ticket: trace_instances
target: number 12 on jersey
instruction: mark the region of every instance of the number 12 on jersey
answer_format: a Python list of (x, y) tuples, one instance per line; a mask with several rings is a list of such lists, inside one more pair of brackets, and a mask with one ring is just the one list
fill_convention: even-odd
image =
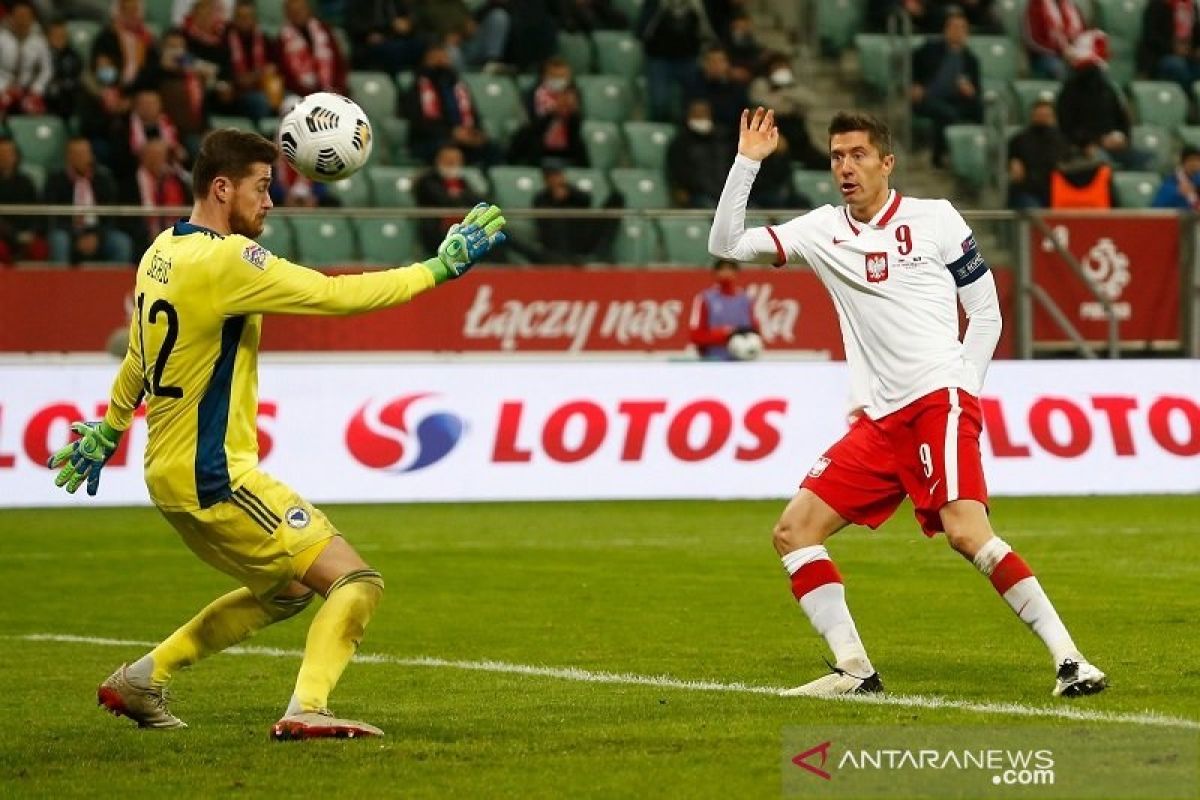
[[(172, 350), (178, 338), (179, 328), (179, 321), (176, 309), (169, 301), (161, 298), (151, 304), (147, 315), (144, 311), (145, 293), (137, 295), (138, 330), (143, 362), (143, 385), (147, 393), (158, 397), (183, 398), (183, 391), (181, 387), (162, 384), (162, 377)], [(158, 325), (160, 318), (166, 326), (166, 331), (154, 363), (153, 376), (147, 376), (146, 370), (147, 354), (145, 343), (145, 324)]]

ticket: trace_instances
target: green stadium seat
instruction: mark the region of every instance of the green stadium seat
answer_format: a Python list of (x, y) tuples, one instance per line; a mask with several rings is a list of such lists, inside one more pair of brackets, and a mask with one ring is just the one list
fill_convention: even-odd
[(597, 30), (592, 33), (598, 71), (604, 74), (621, 76), (628, 80), (632, 80), (643, 72), (644, 58), (640, 41), (629, 31), (607, 30)]
[(1093, 0), (1098, 12), (1097, 26), (1107, 33), (1112, 40), (1118, 38), (1128, 42), (1137, 43), (1140, 38), (1143, 14), (1146, 4), (1145, 0)]
[(557, 39), (558, 45), (558, 54), (567, 61), (575, 75), (590, 74), (593, 70), (593, 47), (591, 39), (585, 34), (560, 32)]
[(1113, 188), (1116, 196), (1114, 202), (1117, 207), (1126, 208), (1149, 208), (1162, 180), (1158, 174), (1153, 172), (1129, 171), (1118, 171), (1113, 173)]
[(817, 207), (827, 204), (838, 206), (842, 203), (842, 197), (829, 171), (815, 170), (813, 171), (798, 169), (793, 171), (792, 176), (793, 188), (808, 198), (813, 207)]
[(1015, 80), (1011, 85), (1013, 96), (1015, 97), (1019, 116), (1011, 121), (1023, 124), (1028, 121), (1029, 115), (1034, 103), (1044, 97), (1048, 98), (1052, 101), (1056, 100), (1058, 92), (1061, 87), (1060, 82), (1049, 80)]
[(710, 264), (714, 258), (709, 254), (707, 245), (711, 224), (710, 220), (692, 219), (672, 219), (668, 218), (659, 220), (666, 263), (697, 266)]
[(1137, 42), (1111, 37), (1109, 41), (1109, 54), (1108, 65), (1106, 70), (1108, 78), (1113, 85), (1119, 89), (1126, 86), (1136, 78), (1136, 58)]
[(635, 168), (615, 168), (609, 172), (610, 179), (616, 189), (623, 194), (626, 208), (643, 209), (656, 209), (669, 207), (670, 203), (665, 175), (660, 171)]
[(581, 129), (589, 164), (592, 168), (605, 169), (611, 169), (619, 164), (622, 154), (622, 139), (616, 122), (592, 120), (584, 120)]
[[(143, 18), (146, 24), (157, 27), (159, 32), (169, 30), (175, 26), (171, 18), (173, 3), (160, 0), (156, 2), (142, 3), (143, 9)], [(81, 53), (86, 62), (89, 58), (89, 54)], [(270, 1), (259, 5), (271, 5)], [(159, 38), (156, 33), (155, 38)]]
[(250, 117), (231, 115), (220, 115), (214, 114), (209, 116), (209, 127), (212, 129), (231, 128), (235, 128), (239, 130), (253, 132), (258, 132), (258, 128)]
[(29, 176), (39, 194), (43, 191), (47, 175), (47, 165), (22, 162), (19, 169)]
[(538, 168), (519, 166), (498, 166), (490, 169), (489, 173), (494, 193), (492, 200), (503, 208), (529, 208), (533, 206), (533, 198), (543, 187), (542, 171)]
[(256, 238), (257, 242), (265, 248), (275, 254), (290, 260), (295, 260), (296, 254), (294, 249), (291, 225), (287, 218), (278, 218), (272, 219), (268, 217), (264, 224), (263, 232)]
[(317, 218), (313, 219), (297, 219), (293, 228), (299, 263), (312, 267), (335, 266), (357, 261), (354, 232), (349, 220), (344, 218)]
[(1133, 81), (1130, 85), (1130, 91), (1136, 111), (1138, 121), (1143, 124), (1159, 126), (1171, 130), (1186, 123), (1188, 108), (1188, 99), (1185, 93), (1176, 83), (1167, 81)]
[(1026, 0), (998, 0), (994, 6), (994, 10), (1006, 35), (1013, 40), (1020, 40), (1022, 33), (1022, 26)]
[(957, 177), (970, 186), (977, 189), (982, 187), (989, 172), (990, 137), (986, 128), (980, 125), (952, 125), (945, 128), (951, 170)]
[(508, 76), (479, 73), (464, 73), (461, 78), (468, 88), (480, 120), (480, 124), (495, 141), (506, 142), (526, 121), (525, 111), (514, 81)]
[(849, 45), (862, 25), (865, 7), (865, 0), (817, 0), (817, 25), (819, 42), (823, 52), (830, 55), (836, 55)]
[(629, 20), (631, 25), (635, 24), (638, 19), (641, 9), (643, 0), (614, 0), (613, 5), (615, 9), (625, 14)]
[(1176, 135), (1184, 145), (1200, 148), (1200, 126), (1181, 126), (1175, 129)]
[(404, 165), (410, 163), (411, 159), (408, 148), (410, 129), (410, 123), (408, 119), (392, 116), (373, 119), (376, 136), (376, 148), (372, 156), (380, 159), (380, 163), (396, 165)]
[(632, 116), (632, 98), (628, 82), (623, 78), (611, 75), (582, 75), (576, 77), (576, 83), (580, 91), (584, 117), (589, 120), (597, 120), (613, 122), (624, 122)]
[(416, 182), (426, 167), (390, 167), (376, 166), (367, 169), (367, 177), (372, 189), (376, 207), (415, 207), (416, 203), (414, 191)]
[(1017, 78), (1018, 68), (1018, 58), (1016, 44), (1006, 36), (972, 36), (967, 44), (980, 61), (981, 77), (1003, 81), (1011, 81)]
[(399, 93), (407, 93), (411, 91), (415, 84), (415, 74), (412, 70), (397, 73), (394, 77), (396, 85)]
[(622, 218), (613, 243), (613, 262), (620, 266), (641, 266), (659, 259), (659, 244), (656, 227), (648, 217), (630, 217)]
[(330, 184), (331, 194), (338, 199), (343, 207), (366, 207), (372, 204), (371, 184), (366, 175), (361, 171), (348, 177)]
[(68, 20), (67, 27), (69, 40), (79, 55), (85, 63), (90, 61), (93, 42), (101, 28), (101, 23), (91, 20)]
[(416, 256), (415, 249), (417, 238), (414, 221), (406, 219), (355, 219), (354, 226), (360, 246), (362, 261), (382, 267), (410, 263)]
[(891, 62), (892, 47), (887, 36), (880, 34), (858, 34), (854, 36), (855, 48), (858, 54), (861, 80), (870, 88), (881, 93), (886, 92), (893, 73)]
[(478, 194), (486, 198), (491, 194), (492, 189), (489, 181), (483, 170), (478, 167), (468, 166), (464, 166), (462, 172), (462, 176), (468, 186)]
[(351, 71), (348, 76), (348, 87), (352, 99), (360, 105), (373, 122), (396, 116), (396, 100), (397, 92), (395, 84), (390, 75), (384, 72), (358, 71)]
[(1158, 126), (1150, 125), (1133, 125), (1131, 132), (1131, 143), (1134, 148), (1146, 151), (1154, 154), (1154, 161), (1150, 168), (1161, 172), (1170, 168), (1172, 163), (1172, 141), (1168, 131)]
[(6, 125), (21, 154), (23, 162), (28, 164), (57, 165), (63, 162), (67, 137), (66, 126), (61, 118), (53, 115), (17, 115), (8, 117)]
[(611, 192), (611, 187), (607, 178), (602, 170), (586, 168), (565, 168), (563, 172), (567, 180), (573, 187), (590, 195), (591, 199), (591, 206), (594, 208), (603, 206)]
[(676, 126), (668, 123), (640, 122), (632, 121), (624, 124), (624, 134), (634, 166), (642, 168), (660, 170), (665, 169), (668, 149), (677, 132)]
[(262, 135), (272, 140), (276, 138), (280, 122), (279, 118), (275, 116), (268, 116), (259, 119), (258, 124), (258, 132)]
[(991, 78), (982, 78), (982, 95), (985, 111), (985, 119), (988, 119), (992, 110), (1003, 110), (1005, 120), (1009, 122), (1018, 121), (1019, 110), (1013, 96), (1010, 82)]

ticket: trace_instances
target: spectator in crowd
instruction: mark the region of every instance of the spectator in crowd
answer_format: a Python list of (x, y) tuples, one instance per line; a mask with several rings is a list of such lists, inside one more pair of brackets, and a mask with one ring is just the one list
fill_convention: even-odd
[(759, 171), (749, 196), (747, 206), (753, 208), (778, 209), (810, 206), (808, 198), (796, 192), (793, 185), (791, 160), (788, 153), (790, 145), (786, 137), (780, 134), (776, 151), (760, 162)]
[(313, 14), (308, 0), (284, 0), (285, 23), (279, 33), (281, 71), (286, 91), (301, 96), (320, 91), (330, 91), (347, 95), (347, 65), (332, 29)]
[[(138, 168), (127, 178), (123, 193), (124, 202), (131, 205), (139, 205), (148, 210), (158, 210), (171, 207), (190, 205), (191, 196), (186, 173), (173, 163), (168, 143), (162, 139), (151, 139), (140, 149)], [(135, 252), (140, 252), (149, 246), (156, 236), (174, 223), (176, 218), (160, 212), (132, 220), (129, 227)]]
[(96, 154), (102, 162), (112, 157), (111, 143), (131, 106), (131, 101), (119, 84), (120, 71), (116, 61), (107, 53), (94, 51), (90, 69), (83, 75), (78, 117), (80, 133), (92, 141)]
[(747, 90), (745, 85), (734, 81), (731, 64), (727, 53), (723, 48), (713, 47), (705, 52), (702, 62), (701, 74), (688, 93), (688, 100), (703, 99), (709, 103), (715, 122), (719, 125), (731, 128), (737, 124), (742, 112), (748, 104)]
[[(461, 209), (469, 208), (483, 201), (482, 197), (472, 188), (463, 175), (464, 157), (462, 150), (452, 144), (445, 144), (438, 149), (434, 159), (434, 166), (419, 178), (414, 187), (414, 196), (419, 206)], [(420, 219), (419, 232), (423, 246), (433, 245), (431, 252), (436, 250), (449, 226), (460, 220), (461, 213), (452, 217)]]
[[(181, 28), (184, 34), (190, 66), (202, 80), (205, 94), (205, 109), (211, 113), (241, 114), (249, 110), (239, 107), (233, 79), (232, 68), (226, 35), (226, 18), (218, 0), (195, 0), (190, 12), (186, 17)], [(260, 117), (263, 109), (258, 109)]]
[(644, 0), (635, 30), (644, 46), (648, 114), (652, 120), (672, 122), (678, 119), (680, 102), (679, 87), (693, 85), (697, 79), (697, 61), (705, 43), (715, 43), (717, 39), (701, 0)]
[(228, 51), (236, 102), (242, 113), (256, 122), (272, 114), (281, 104), (283, 97), (283, 84), (275, 65), (278, 57), (275, 41), (266, 35), (259, 26), (255, 0), (237, 0), (232, 20), (225, 33), (225, 45)]
[(1153, 155), (1132, 147), (1131, 139), (1132, 119), (1128, 106), (1107, 77), (1105, 57), (1108, 50), (1104, 34), (1097, 32), (1080, 38), (1067, 52), (1071, 70), (1059, 93), (1056, 110), (1063, 131), (1070, 143), (1088, 157), (1098, 158), (1126, 169), (1145, 169), (1152, 163)]
[(46, 111), (45, 96), (53, 76), (53, 65), (50, 49), (38, 23), (32, 5), (26, 0), (17, 0), (9, 5), (9, 12), (0, 29), (0, 114), (40, 114)]
[(944, 23), (943, 3), (939, 0), (867, 0), (866, 13), (864, 17), (865, 32), (882, 33), (886, 31), (889, 18), (894, 14), (903, 11), (911, 20), (914, 33), (932, 35), (941, 31)]
[(462, 0), (443, 0), (443, 5), (451, 8), (442, 13), (450, 21), (443, 39), (453, 64), (458, 70), (506, 71), (505, 60), (513, 27), (513, 16), (507, 3), (490, 0), (483, 3), (473, 16)]
[(945, 128), (952, 124), (982, 122), (983, 110), (980, 88), (980, 68), (978, 59), (967, 46), (969, 31), (968, 21), (962, 13), (952, 10), (947, 13), (942, 37), (927, 42), (915, 50), (912, 57), (912, 104), (914, 115), (929, 119), (934, 126), (932, 161), (937, 167), (943, 164), (947, 150)]
[(713, 118), (711, 106), (706, 100), (697, 99), (689, 102), (685, 126), (677, 134), (667, 149), (667, 175), (677, 205), (694, 208), (714, 208), (724, 185), (730, 163), (736, 151), (736, 143), (729, 130), (716, 124)]
[(64, 21), (56, 20), (47, 27), (47, 40), (50, 51), (52, 70), (52, 76), (45, 95), (47, 111), (62, 117), (67, 118), (76, 113), (82, 87), (83, 59), (71, 43), (67, 27)]
[(443, 46), (433, 45), (425, 51), (413, 85), (400, 104), (411, 123), (410, 146), (415, 156), (428, 163), (441, 146), (448, 143), (461, 150), (471, 163), (490, 163), (495, 160), (495, 149), (480, 125), (467, 88), (451, 65), (449, 53)]
[[(330, 184), (314, 181), (300, 174), (281, 153), (274, 167), (269, 191), (273, 204), (280, 206), (306, 208), (329, 207), (339, 207), (342, 202), (333, 194)], [(286, 114), (287, 106), (286, 102), (283, 110)]]
[(161, 38), (159, 67), (155, 74), (157, 80), (153, 85), (159, 93), (163, 109), (172, 122), (176, 124), (181, 140), (196, 148), (201, 134), (207, 129), (206, 86), (206, 76), (188, 50), (187, 40), (182, 30), (170, 30)]
[(1022, 35), (1031, 68), (1035, 76), (1051, 80), (1061, 81), (1067, 76), (1066, 51), (1085, 31), (1083, 16), (1074, 0), (1030, 0), (1025, 9), (1022, 21)]
[(530, 123), (514, 137), (509, 160), (516, 163), (541, 164), (548, 157), (572, 166), (587, 166), (587, 156), (580, 130), (582, 121), (579, 93), (574, 84), (571, 67), (565, 59), (554, 55), (543, 64), (541, 81), (533, 91), (530, 100)]
[(156, 69), (158, 60), (154, 39), (144, 22), (142, 0), (115, 0), (111, 24), (100, 31), (93, 43), (92, 63), (96, 63), (99, 56), (105, 56), (116, 69), (116, 79), (112, 84), (125, 93), (129, 93), (149, 77), (144, 73)]
[[(11, 264), (15, 261), (40, 261), (47, 259), (48, 247), (42, 233), (44, 222), (41, 217), (26, 215), (0, 217), (0, 264)], [(0, 141), (0, 205), (37, 205), (41, 200), (33, 181), (25, 171), (20, 169), (20, 155), (16, 142), (4, 136)]]
[(994, 7), (994, 0), (954, 0), (957, 6), (965, 15), (972, 30), (983, 35), (1003, 35), (1005, 31), (1002, 25)]
[[(172, 0), (171, 23), (176, 26), (181, 26), (189, 15), (193, 12), (198, 0)], [(222, 20), (229, 20), (233, 16), (235, 0), (216, 0), (216, 9)], [(281, 0), (261, 0), (265, 3), (280, 4)], [(164, 0), (152, 0), (156, 2), (164, 2)]]
[(1072, 155), (1066, 162), (1061, 163), (1052, 171), (1050, 181), (1050, 209), (1109, 209), (1113, 207), (1112, 166), (1094, 155), (1072, 150)]
[(1161, 208), (1200, 211), (1200, 149), (1193, 146), (1186, 146), (1182, 149), (1179, 159), (1178, 167), (1164, 178), (1153, 199), (1152, 207)]
[(166, 143), (172, 164), (185, 164), (190, 158), (175, 125), (164, 111), (161, 96), (157, 91), (147, 88), (136, 92), (132, 107), (119, 134), (119, 140), (114, 144), (112, 162), (119, 175), (131, 175), (140, 163), (141, 150), (149, 141), (161, 139)]
[(788, 55), (774, 54), (766, 62), (763, 76), (755, 79), (748, 90), (751, 104), (773, 109), (775, 113), (775, 121), (781, 135), (788, 143), (788, 155), (792, 162), (809, 170), (825, 170), (829, 168), (828, 147), (820, 148), (814, 144), (807, 128), (807, 111), (817, 99), (812, 91), (798, 82)]
[(490, 0), (480, 13), (486, 14), (489, 8), (498, 7), (507, 9), (514, 21), (506, 45), (503, 58), (504, 64), (522, 72), (536, 68), (558, 52), (557, 36), (558, 30), (554, 12), (560, 0)]
[(349, 0), (347, 7), (346, 26), (352, 42), (352, 65), (355, 69), (383, 71), (391, 74), (416, 67), (425, 45), (414, 26), (414, 18), (409, 0)]
[[(85, 261), (106, 261), (132, 263), (132, 245), (129, 235), (118, 227), (115, 220), (89, 213), (68, 217), (50, 217), (48, 236), (51, 262), (76, 264)], [(67, 142), (64, 168), (53, 172), (47, 178), (44, 200), (49, 205), (71, 205), (79, 207), (115, 204), (119, 198), (118, 186), (111, 172), (95, 160), (90, 142), (84, 137), (73, 137)]]
[[(549, 264), (580, 264), (596, 259), (595, 251), (598, 243), (594, 234), (594, 221), (565, 218), (537, 217), (536, 224), (541, 250), (539, 261)], [(543, 170), (544, 188), (533, 197), (533, 208), (540, 209), (568, 210), (591, 208), (591, 194), (572, 186), (559, 164), (552, 161)]]
[(744, 288), (738, 285), (740, 266), (736, 261), (721, 258), (713, 266), (714, 285), (697, 294), (693, 301), (689, 329), (689, 338), (703, 360), (728, 361), (734, 360), (726, 346), (729, 339), (735, 333), (751, 331), (758, 333), (762, 329), (756, 320), (752, 300)]
[(1139, 70), (1153, 79), (1176, 81), (1189, 95), (1192, 82), (1200, 79), (1200, 15), (1194, 0), (1149, 0), (1144, 9), (1137, 61)]
[(574, 33), (590, 33), (596, 30), (629, 30), (630, 20), (623, 12), (614, 7), (613, 0), (562, 0), (558, 15), (560, 27), (564, 31)]
[(1009, 183), (1008, 208), (1018, 209), (1049, 208), (1051, 174), (1056, 167), (1067, 159), (1070, 153), (1070, 145), (1066, 137), (1057, 125), (1053, 100), (1049, 96), (1036, 101), (1031, 109), (1028, 126), (1012, 137), (1008, 146), (1009, 161), (1008, 165)]
[(741, 85), (749, 84), (757, 75), (765, 57), (765, 50), (755, 37), (753, 18), (745, 14), (739, 14), (731, 20), (727, 53), (731, 65), (730, 72), (732, 80)]

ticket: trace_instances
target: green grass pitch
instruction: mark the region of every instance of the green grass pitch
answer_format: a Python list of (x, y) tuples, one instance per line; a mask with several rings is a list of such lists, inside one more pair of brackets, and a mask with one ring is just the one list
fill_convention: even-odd
[[(877, 533), (849, 528), (830, 543), (866, 644), (891, 693), (903, 699), (938, 696), (958, 703), (947, 708), (780, 698), (752, 687), (788, 687), (822, 674), (825, 650), (796, 606), (768, 535), (782, 502), (653, 502), (328, 506), (329, 516), (388, 581), (387, 593), (361, 650), (376, 661), (351, 665), (333, 697), (336, 712), (381, 725), (386, 739), (343, 742), (271, 743), (267, 734), (290, 694), (298, 660), (293, 654), (221, 654), (177, 676), (171, 708), (192, 725), (186, 732), (143, 733), (95, 708), (95, 685), (122, 661), (133, 659), (231, 584), (193, 557), (152, 509), (89, 509), (0, 511), (0, 576), (8, 593), (0, 608), (0, 663), (5, 721), (0, 728), (0, 796), (80, 796), (779, 797), (781, 736), (785, 726), (823, 723), (1066, 724), (1061, 717), (1004, 713), (1004, 703), (1045, 710), (1080, 709), (1136, 736), (1142, 711), (1200, 723), (1198, 496), (995, 500), (994, 526), (1032, 565), (1086, 654), (1110, 673), (1109, 692), (1071, 702), (1051, 699), (1052, 667), (1040, 643), (1019, 623), (982, 577), (938, 539), (921, 537), (907, 506)], [(312, 612), (260, 634), (250, 645), (291, 651), (301, 648)], [(733, 692), (612, 678), (616, 673), (750, 686)], [(591, 671), (593, 680), (503, 671), (486, 662)], [(37, 633), (112, 639), (103, 644), (29, 638)]]

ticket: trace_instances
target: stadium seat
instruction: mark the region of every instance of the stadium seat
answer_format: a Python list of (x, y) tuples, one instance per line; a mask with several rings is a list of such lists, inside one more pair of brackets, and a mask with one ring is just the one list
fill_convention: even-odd
[(273, 253), (290, 260), (296, 260), (296, 254), (294, 250), (291, 226), (287, 218), (278, 218), (272, 219), (268, 218), (264, 224), (263, 232), (255, 239), (258, 243)]
[(632, 80), (643, 72), (644, 57), (640, 41), (629, 31), (607, 30), (597, 30), (592, 33), (598, 71), (604, 74), (621, 76), (628, 80)]
[(1111, 39), (1118, 38), (1133, 43), (1139, 42), (1143, 15), (1146, 4), (1145, 0), (1093, 0), (1098, 14), (1097, 26), (1107, 33)]
[(995, 13), (998, 18), (1006, 36), (1014, 40), (1019, 40), (1022, 34), (1022, 22), (1026, 4), (1026, 0), (998, 0), (994, 7)]
[(623, 194), (626, 208), (655, 209), (669, 207), (670, 204), (665, 176), (661, 171), (635, 168), (615, 168), (608, 173), (615, 188)]
[(371, 184), (367, 177), (361, 171), (348, 177), (330, 184), (331, 194), (338, 199), (343, 207), (366, 207), (372, 204)]
[(709, 254), (707, 245), (711, 224), (710, 220), (692, 219), (672, 219), (668, 218), (659, 220), (665, 254), (665, 262), (673, 264), (698, 266), (710, 264), (714, 258)]
[(1009, 122), (1019, 121), (1018, 116), (1019, 110), (1013, 96), (1010, 82), (991, 78), (983, 78), (981, 87), (984, 104), (985, 121), (991, 121), (995, 116), (994, 112), (1002, 111), (1007, 124)]
[(1169, 130), (1185, 124), (1188, 108), (1188, 99), (1185, 93), (1176, 83), (1167, 81), (1133, 81), (1130, 85), (1130, 93), (1133, 99), (1138, 121), (1143, 124), (1159, 126)]
[(1159, 171), (1165, 171), (1171, 167), (1172, 157), (1172, 142), (1169, 133), (1163, 128), (1152, 125), (1133, 125), (1131, 132), (1131, 143), (1134, 148), (1154, 153), (1154, 161), (1150, 168)]
[(1176, 135), (1184, 145), (1200, 148), (1200, 126), (1181, 126), (1175, 129)]
[(348, 76), (348, 85), (351, 97), (362, 107), (372, 121), (381, 120), (396, 116), (396, 87), (391, 77), (386, 72), (351, 71)]
[(20, 166), (20, 170), (27, 174), (31, 179), (39, 194), (44, 190), (45, 183), (47, 175), (47, 169), (46, 164), (26, 162), (23, 161)]
[(372, 156), (380, 159), (380, 163), (396, 165), (404, 165), (410, 163), (411, 159), (408, 149), (410, 126), (409, 120), (399, 117), (390, 116), (374, 120), (376, 136), (376, 146)]
[(90, 60), (93, 42), (101, 27), (101, 23), (91, 20), (81, 20), (70, 20), (66, 23), (70, 42), (85, 63)]
[(792, 174), (792, 180), (794, 189), (808, 198), (813, 207), (817, 207), (827, 204), (838, 206), (842, 203), (842, 197), (829, 171), (795, 169)]
[(511, 77), (482, 73), (463, 73), (462, 78), (470, 93), (481, 125), (492, 138), (500, 142), (506, 142), (526, 121), (525, 111), (515, 84)]
[(376, 166), (367, 169), (367, 178), (371, 185), (376, 207), (414, 207), (416, 203), (414, 191), (416, 181), (427, 168), (421, 167), (390, 167)]
[(888, 37), (882, 34), (856, 34), (853, 40), (859, 59), (860, 77), (867, 86), (880, 93), (885, 93), (892, 77), (891, 60), (892, 47)]
[(949, 125), (945, 130), (949, 152), (949, 159), (952, 172), (960, 179), (970, 186), (977, 189), (984, 185), (987, 175), (992, 171), (988, 169), (990, 156), (989, 135), (987, 129), (983, 125)]
[(230, 128), (235, 128), (239, 130), (253, 132), (258, 132), (258, 128), (255, 124), (249, 117), (232, 115), (220, 115), (214, 114), (209, 116), (209, 126), (211, 129)]
[(382, 267), (410, 263), (415, 256), (414, 252), (417, 239), (414, 222), (407, 219), (355, 219), (354, 223), (363, 261)]
[(1054, 101), (1061, 86), (1060, 82), (1049, 80), (1016, 80), (1011, 83), (1012, 92), (1016, 100), (1019, 117), (1010, 121), (1024, 125), (1027, 121), (1033, 105), (1036, 101), (1045, 97)]
[(268, 116), (259, 119), (258, 124), (258, 132), (269, 139), (274, 140), (278, 131), (280, 121), (278, 117), (274, 116)]
[(593, 49), (592, 42), (586, 34), (561, 32), (557, 36), (558, 48), (558, 54), (567, 61), (576, 76), (591, 73), (593, 69)]
[(314, 267), (340, 265), (356, 261), (355, 240), (353, 229), (346, 218), (317, 218), (315, 219), (298, 219), (293, 227), (299, 263)]
[(488, 197), (492, 191), (489, 180), (482, 169), (478, 167), (468, 166), (464, 166), (462, 170), (462, 176), (468, 186), (478, 194), (484, 197)]
[(583, 168), (565, 168), (563, 172), (568, 182), (575, 188), (588, 194), (591, 199), (591, 207), (595, 208), (603, 206), (613, 189), (603, 171), (595, 169)]
[(817, 25), (819, 42), (823, 52), (829, 55), (836, 55), (848, 46), (854, 38), (855, 32), (861, 28), (864, 14), (865, 1), (861, 0), (817, 0)]
[(540, 168), (519, 166), (498, 166), (492, 168), (489, 172), (494, 194), (493, 201), (503, 208), (530, 208), (533, 204), (533, 197), (544, 187)]
[(24, 163), (33, 163), (45, 165), (55, 165), (63, 163), (67, 133), (65, 125), (60, 117), (48, 115), (9, 116), (6, 123), (10, 134), (19, 149)]
[(1013, 41), (1003, 36), (972, 36), (967, 44), (980, 61), (981, 77), (1004, 81), (1010, 81), (1016, 79), (1018, 71), (1018, 62), (1016, 46)]
[(673, 124), (631, 121), (624, 124), (624, 134), (634, 166), (642, 168), (661, 170), (666, 166), (667, 151), (676, 134), (676, 128)]
[(623, 122), (631, 117), (632, 107), (631, 92), (627, 81), (620, 77), (609, 75), (582, 75), (575, 78), (579, 88), (585, 119), (613, 122)]
[(589, 163), (592, 168), (603, 169), (610, 169), (618, 165), (621, 159), (622, 151), (622, 142), (617, 123), (609, 121), (583, 120), (581, 130)]
[(643, 0), (613, 0), (613, 5), (615, 9), (625, 14), (629, 20), (631, 25), (637, 22), (642, 6)]
[[(160, 32), (169, 30), (175, 27), (171, 18), (173, 4), (169, 2), (151, 2), (142, 4), (143, 8), (143, 19), (147, 25), (156, 26)], [(81, 53), (86, 62), (90, 57), (90, 53)], [(263, 5), (271, 6), (271, 3), (264, 3)], [(155, 38), (159, 38), (156, 33)]]
[(1117, 207), (1126, 208), (1146, 208), (1150, 206), (1162, 180), (1158, 174), (1153, 172), (1129, 171), (1118, 171), (1113, 173), (1113, 186), (1116, 197), (1114, 203)]
[(655, 226), (648, 217), (623, 217), (613, 243), (613, 260), (617, 266), (641, 266), (658, 259), (659, 244)]

